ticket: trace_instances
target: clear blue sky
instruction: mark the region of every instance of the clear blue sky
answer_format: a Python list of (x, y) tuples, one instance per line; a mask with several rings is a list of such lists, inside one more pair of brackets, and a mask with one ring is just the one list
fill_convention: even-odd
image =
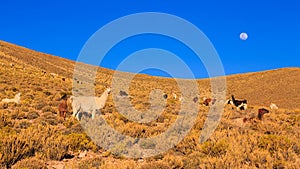
[[(162, 12), (178, 16), (192, 23), (205, 33), (212, 43), (220, 56), (226, 74), (231, 74), (260, 71), (285, 67), (300, 67), (300, 0), (274, 0), (270, 1), (256, 0), (205, 1), (195, 0), (118, 0), (101, 1), (65, 0), (61, 1), (53, 0), (45, 0), (41, 1), (35, 0), (10, 0), (1, 2), (0, 39), (35, 50), (74, 60), (76, 59), (83, 46), (90, 36), (107, 23), (126, 15), (142, 12)], [(154, 35), (145, 35), (144, 37), (136, 36), (118, 44), (105, 58), (101, 66), (114, 69), (126, 56), (138, 50), (154, 47), (174, 52), (180, 49), (184, 51), (185, 46), (164, 37), (158, 37)], [(187, 52), (179, 53), (178, 54), (191, 68), (197, 78), (207, 77), (204, 67), (193, 59), (192, 53)], [(239, 40), (240, 32), (248, 32), (249, 38), (245, 41)], [(159, 71), (152, 70), (148, 72), (155, 75), (166, 75)]]

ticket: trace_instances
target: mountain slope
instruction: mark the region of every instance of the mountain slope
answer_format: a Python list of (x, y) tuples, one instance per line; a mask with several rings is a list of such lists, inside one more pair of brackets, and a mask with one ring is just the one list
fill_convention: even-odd
[[(194, 119), (192, 128), (182, 141), (171, 149), (159, 155), (143, 159), (126, 159), (119, 153), (111, 154), (94, 143), (82, 128), (81, 124), (69, 114), (65, 120), (59, 117), (58, 110), (62, 94), (72, 94), (72, 88), (73, 74), (75, 62), (35, 51), (0, 41), (0, 100), (4, 98), (13, 98), (15, 94), (21, 92), (21, 104), (17, 105), (13, 103), (0, 103), (0, 168), (104, 168), (128, 168), (132, 169), (163, 168), (298, 168), (300, 161), (300, 118), (299, 101), (299, 82), (300, 68), (289, 68), (237, 75), (227, 76), (227, 97), (233, 94), (238, 98), (246, 98), (249, 102), (249, 109), (245, 112), (241, 112), (226, 106), (221, 121), (209, 140), (202, 144), (199, 143), (199, 138), (210, 107), (200, 104), (202, 96), (210, 96), (210, 79), (197, 79), (201, 93), (198, 116)], [(166, 101), (167, 105), (158, 118), (148, 123), (138, 123), (131, 121), (119, 113), (110, 94), (106, 104), (102, 111), (102, 115), (110, 126), (119, 132), (135, 138), (148, 138), (164, 133), (177, 120), (181, 105), (179, 100), (168, 97)], [(180, 93), (175, 79), (154, 77), (146, 75), (138, 75), (133, 78), (130, 88), (131, 102), (133, 107), (143, 112), (150, 108), (149, 95), (153, 89), (161, 89), (170, 96), (175, 92), (179, 98)], [(114, 71), (99, 67), (95, 83), (96, 95), (99, 96), (111, 82)], [(249, 122), (243, 123), (244, 118), (248, 118), (257, 113), (257, 109), (263, 106), (268, 106), (272, 102), (276, 103), (280, 109), (271, 111), (265, 116), (263, 121), (255, 119)], [(145, 142), (140, 149), (152, 149), (155, 144)], [(125, 145), (115, 146), (115, 152), (122, 152)], [(82, 69), (81, 75), (90, 75), (88, 71)], [(130, 73), (122, 73), (122, 77), (130, 76)], [(124, 108), (129, 111), (129, 106)], [(103, 135), (109, 137), (109, 133)], [(159, 145), (163, 147), (169, 145)]]
[[(300, 68), (284, 68), (282, 69), (272, 70), (261, 72), (241, 74), (228, 76), (226, 77), (227, 85), (227, 96), (229, 97), (233, 94), (238, 98), (244, 98), (248, 100), (250, 104), (257, 105), (267, 106), (272, 102), (283, 108), (300, 108), (300, 104), (295, 104), (300, 102)], [(38, 52), (18, 46), (1, 41), (0, 42), (0, 59), (4, 59), (8, 63), (16, 63), (26, 67), (30, 66), (48, 72), (55, 73), (72, 79), (75, 62), (69, 60)], [(146, 75), (140, 75), (136, 78), (139, 79), (139, 77), (144, 80), (148, 79), (151, 81), (165, 82), (166, 80), (175, 85), (175, 81), (173, 79), (153, 77)], [(114, 71), (100, 67), (98, 71), (100, 73), (97, 77), (101, 78), (106, 77), (107, 84), (110, 78), (111, 79)], [(203, 85), (206, 94), (209, 90), (209, 81), (207, 80), (198, 80), (201, 88)]]

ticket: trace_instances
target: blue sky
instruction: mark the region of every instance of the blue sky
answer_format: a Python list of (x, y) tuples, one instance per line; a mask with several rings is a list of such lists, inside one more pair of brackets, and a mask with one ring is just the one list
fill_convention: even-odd
[[(86, 1), (68, 1), (46, 0), (42, 1), (32, 0), (11, 0), (1, 2), (0, 39), (35, 50), (74, 60), (77, 58), (83, 46), (90, 37), (99, 29), (110, 22), (121, 17), (131, 14), (143, 12), (159, 12), (171, 14), (182, 18), (197, 26), (209, 39), (216, 49), (223, 64), (225, 73), (232, 74), (251, 72), (287, 67), (300, 67), (300, 14), (299, 10), (300, 2), (296, 0), (274, 0), (270, 1), (246, 0), (218, 1), (182, 0), (134, 0)], [(107, 55), (100, 65), (104, 67), (115, 69), (122, 60), (135, 51), (150, 48), (158, 48), (174, 52), (189, 66), (197, 78), (207, 77), (207, 73), (203, 65), (184, 44), (163, 36), (151, 35), (143, 35), (129, 38), (117, 44)], [(168, 72), (163, 72), (159, 70), (146, 70), (141, 73), (149, 73), (155, 75), (168, 76)], [(239, 40), (239, 35), (242, 31), (248, 33), (249, 37), (246, 41)]]

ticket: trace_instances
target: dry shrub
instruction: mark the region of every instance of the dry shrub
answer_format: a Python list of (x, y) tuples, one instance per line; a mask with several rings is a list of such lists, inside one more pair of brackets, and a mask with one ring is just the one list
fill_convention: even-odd
[(182, 168), (189, 168), (193, 169), (195, 168), (199, 168), (199, 166), (202, 162), (203, 157), (204, 159), (204, 154), (203, 154), (199, 152), (194, 152), (191, 154), (183, 157), (183, 159), (184, 167)]
[(170, 168), (175, 169), (180, 169), (184, 168), (184, 164), (182, 156), (178, 156), (166, 154), (163, 159), (163, 161), (165, 161), (168, 165)]
[(56, 110), (51, 107), (52, 106), (47, 105), (43, 107), (42, 110), (44, 112), (49, 112), (56, 113)]
[(29, 144), (25, 138), (17, 136), (18, 135), (10, 135), (10, 136), (0, 140), (0, 163), (6, 167), (7, 168), (9, 168), (18, 161), (26, 157), (31, 153), (32, 153), (32, 149), (31, 149)]
[(31, 123), (26, 120), (21, 120), (23, 121), (17, 121), (15, 124), (15, 128), (26, 129), (30, 126), (31, 126)]
[(166, 162), (160, 161), (155, 161), (157, 162), (152, 162), (144, 164), (139, 168), (141, 169), (170, 169), (170, 168)]
[(42, 148), (42, 152), (45, 153), (45, 157), (48, 159), (55, 160), (59, 160), (59, 161), (63, 159), (64, 157), (68, 155), (69, 145), (68, 140), (67, 140), (61, 135), (54, 135), (50, 137), (46, 140), (46, 141)]
[(193, 133), (188, 134), (179, 144), (175, 146), (175, 150), (184, 154), (191, 154), (192, 152), (197, 150), (198, 148), (198, 146), (197, 146), (199, 142), (199, 138), (196, 137), (199, 135), (195, 135), (195, 133), (191, 132)]
[(201, 149), (202, 153), (203, 153), (209, 156), (216, 157), (220, 157), (226, 154), (228, 146), (229, 146), (228, 142), (225, 140), (221, 140), (216, 142), (210, 141), (208, 141), (202, 144)]
[[(103, 164), (98, 168), (101, 169), (136, 169), (138, 168), (134, 161), (130, 160), (131, 161), (127, 160), (117, 161), (110, 159), (105, 159)], [(97, 168), (96, 166), (94, 169)]]
[(4, 112), (0, 112), (0, 128), (7, 126), (10, 122), (10, 120), (7, 116), (7, 115), (4, 114)]
[(57, 116), (50, 112), (47, 112), (41, 115), (43, 116), (38, 119), (41, 121), (42, 124), (44, 122), (45, 124), (49, 124), (54, 126), (58, 124), (58, 121)]
[[(82, 126), (78, 123), (74, 124), (75, 125), (68, 123), (70, 124), (67, 124), (63, 123), (65, 124), (67, 128), (62, 131), (63, 134), (66, 135), (74, 133), (76, 134), (77, 132), (77, 134), (84, 133)], [(68, 126), (71, 125), (73, 126)]]
[(69, 145), (69, 147), (72, 151), (76, 151), (81, 150), (81, 151), (86, 150), (90, 150), (97, 151), (98, 149), (97, 145), (85, 134), (84, 133), (80, 134), (76, 133), (73, 133), (65, 136), (65, 140), (67, 140)]
[(22, 112), (29, 112), (29, 108), (25, 106), (22, 106), (21, 109)]
[(45, 161), (38, 159), (34, 157), (33, 158), (29, 158), (22, 160), (18, 162), (14, 165), (13, 164), (12, 169), (19, 169), (21, 168), (26, 169), (24, 168), (33, 169), (47, 169), (47, 166)]
[(4, 136), (0, 140), (0, 157), (1, 163), (8, 167), (14, 164), (18, 161), (24, 159), (24, 158), (33, 156), (37, 153), (41, 155), (41, 157), (48, 159), (55, 160), (60, 160), (67, 155), (69, 148), (69, 143), (67, 139), (60, 133), (58, 131), (55, 127), (48, 126), (34, 125), (36, 126), (31, 126), (17, 134), (12, 133), (14, 132), (9, 131), (8, 130), (9, 134), (2, 133), (0, 134)]
[(292, 147), (294, 143), (288, 138), (284, 136), (272, 135), (265, 135), (260, 138), (258, 142), (258, 147), (263, 149), (267, 149), (272, 155), (280, 150), (287, 150), (291, 147)]
[(27, 119), (32, 120), (32, 119), (36, 119), (36, 118), (40, 117), (39, 113), (35, 112), (37, 111), (31, 111), (33, 112), (28, 112), (27, 117)]
[(88, 169), (94, 168), (98, 168), (104, 164), (104, 160), (100, 157), (96, 157), (94, 158), (93, 158), (81, 161), (78, 166), (78, 169), (85, 169), (90, 168)]
[(43, 101), (39, 101), (39, 102), (35, 104), (35, 109), (38, 110), (42, 110), (43, 108), (44, 107), (48, 105)]

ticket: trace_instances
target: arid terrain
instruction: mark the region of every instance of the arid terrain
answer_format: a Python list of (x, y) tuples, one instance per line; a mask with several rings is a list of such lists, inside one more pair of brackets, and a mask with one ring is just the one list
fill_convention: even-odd
[[(110, 153), (94, 143), (82, 128), (79, 121), (68, 113), (65, 120), (59, 116), (58, 109), (63, 94), (72, 95), (73, 75), (75, 65), (73, 61), (35, 51), (5, 42), (0, 41), (0, 101), (5, 98), (13, 98), (17, 93), (21, 93), (20, 104), (12, 103), (0, 103), (0, 168), (27, 168), (31, 169), (48, 168), (75, 168), (132, 169), (203, 168), (299, 168), (300, 162), (300, 68), (289, 68), (226, 76), (226, 97), (233, 95), (240, 99), (248, 99), (248, 110), (240, 111), (228, 105), (225, 106), (222, 118), (216, 130), (206, 142), (199, 144), (199, 138), (210, 107), (202, 104), (202, 97), (211, 97), (210, 79), (197, 79), (200, 94), (198, 115), (192, 128), (185, 138), (177, 145), (162, 154), (146, 158), (126, 158), (120, 153)], [(138, 110), (145, 111), (149, 108), (149, 95), (153, 89), (160, 89), (168, 95), (164, 112), (154, 121), (147, 123), (138, 123), (130, 121), (118, 113), (111, 95), (109, 95), (105, 106), (101, 112), (108, 124), (116, 130), (126, 135), (138, 138), (145, 138), (159, 135), (168, 129), (177, 118), (181, 103), (178, 99), (181, 93), (175, 79), (155, 77), (140, 74), (135, 76), (131, 82), (129, 90), (132, 105)], [(110, 86), (114, 74), (113, 70), (98, 67), (98, 72), (94, 83), (96, 96), (100, 96), (108, 85)], [(265, 108), (271, 111), (261, 120), (254, 118), (243, 123), (243, 119), (257, 114), (259, 108)], [(270, 109), (270, 103), (275, 103), (280, 109)], [(151, 145), (145, 144), (142, 148), (151, 149)], [(171, 93), (176, 93), (178, 98), (174, 99)], [(123, 151), (121, 147), (114, 152)], [(72, 111), (70, 106), (68, 111)]]

